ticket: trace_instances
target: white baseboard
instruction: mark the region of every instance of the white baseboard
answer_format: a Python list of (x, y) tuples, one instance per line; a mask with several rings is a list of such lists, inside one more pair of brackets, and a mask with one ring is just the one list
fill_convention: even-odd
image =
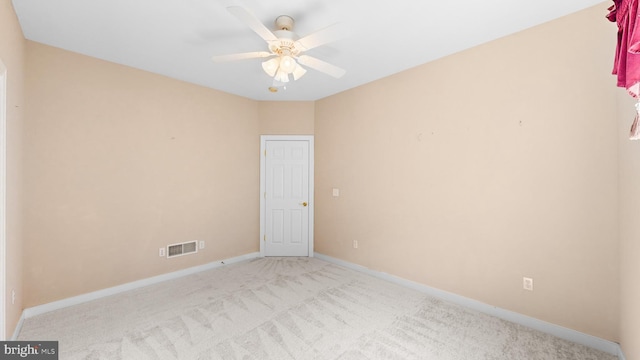
[(23, 310), (22, 316), (14, 334), (14, 339), (19, 333), (23, 319), (27, 319), (34, 316), (75, 305), (87, 302), (128, 291), (170, 280), (231, 264), (259, 257), (259, 253), (257, 252), (228, 259), (215, 261), (210, 263), (181, 270), (157, 276), (136, 281), (100, 290), (45, 304), (29, 308)]
[(12, 337), (9, 339), (12, 341), (16, 341), (21, 330), (24, 322), (25, 316), (24, 311), (23, 311), (15, 328)]
[(590, 335), (556, 325), (524, 315), (483, 303), (479, 301), (468, 298), (441, 290), (385, 273), (369, 269), (369, 268), (325, 255), (316, 252), (315, 257), (319, 259), (362, 272), (375, 277), (401, 285), (441, 299), (450, 302), (521, 325), (570, 341), (617, 356), (622, 360), (625, 359), (619, 344)]
[(619, 347), (618, 350), (618, 359), (621, 360), (626, 360), (626, 358), (623, 352), (621, 347)]

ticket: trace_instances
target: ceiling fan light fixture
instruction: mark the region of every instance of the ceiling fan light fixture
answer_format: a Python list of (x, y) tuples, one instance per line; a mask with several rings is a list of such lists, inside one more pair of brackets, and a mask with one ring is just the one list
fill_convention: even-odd
[(271, 77), (274, 77), (276, 74), (280, 65), (280, 57), (276, 57), (269, 60), (262, 62), (262, 67), (265, 72)]
[(291, 56), (287, 55), (283, 55), (280, 59), (280, 69), (288, 74), (291, 74), (296, 68), (297, 64), (296, 62)]
[(295, 81), (299, 79), (308, 71), (298, 64), (296, 64), (295, 68), (292, 74)]
[(274, 79), (282, 83), (286, 83), (289, 82), (289, 74), (283, 71), (281, 67), (277, 72)]

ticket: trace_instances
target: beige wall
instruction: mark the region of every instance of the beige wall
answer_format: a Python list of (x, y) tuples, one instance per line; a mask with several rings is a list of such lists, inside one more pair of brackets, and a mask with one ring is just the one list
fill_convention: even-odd
[(258, 105), (260, 117), (260, 134), (265, 135), (312, 135), (314, 132), (314, 101), (301, 101), (299, 102), (259, 102)]
[[(314, 102), (257, 102), (187, 84), (28, 41), (27, 60), (28, 119), (26, 141), (26, 227), (27, 251), (31, 254), (25, 265), (26, 307), (32, 306), (220, 259), (257, 251), (258, 223), (257, 203), (259, 134), (313, 134)], [(158, 248), (174, 242), (204, 240), (208, 242), (206, 250), (195, 256), (166, 260), (157, 256)], [(68, 253), (74, 254), (68, 261), (58, 261)]]
[[(316, 168), (316, 248), (318, 252), (607, 339), (618, 340), (618, 306), (617, 139), (615, 81), (610, 74), (616, 27), (602, 19), (607, 6), (601, 5), (316, 102), (315, 108)], [(522, 276), (534, 277), (535, 292), (522, 291)], [(331, 197), (332, 187), (340, 188), (341, 197)], [(352, 248), (352, 240), (359, 240), (359, 249)]]
[[(257, 102), (27, 41), (26, 76), (27, 106), (25, 132), (25, 254), (25, 308), (188, 267), (258, 251), (259, 217), (258, 211), (259, 145), (259, 119)], [(168, 260), (158, 256), (158, 249), (169, 244), (192, 240), (206, 240), (206, 248), (197, 254)]]
[[(0, 0), (0, 58), (7, 69), (7, 173), (6, 182), (7, 200), (6, 204), (7, 214), (6, 233), (7, 245), (6, 249), (7, 271), (6, 294), (1, 294), (7, 299), (6, 314), (6, 333), (7, 339), (11, 337), (21, 314), (23, 301), (22, 286), (22, 267), (23, 263), (22, 240), (22, 155), (21, 150), (24, 102), (24, 65), (25, 41), (10, 0)], [(11, 290), (16, 290), (16, 304), (11, 303)]]
[(639, 220), (640, 208), (640, 141), (628, 141), (629, 128), (635, 115), (634, 100), (623, 90), (618, 91), (620, 128), (619, 135), (619, 183), (620, 205), (620, 248), (621, 310), (620, 323), (621, 345), (628, 360), (640, 359), (640, 306), (640, 283), (637, 279), (640, 275), (640, 224)]

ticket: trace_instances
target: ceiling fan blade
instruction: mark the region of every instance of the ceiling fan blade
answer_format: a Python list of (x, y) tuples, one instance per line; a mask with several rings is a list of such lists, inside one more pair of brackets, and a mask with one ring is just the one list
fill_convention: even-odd
[(243, 7), (239, 6), (231, 6), (226, 9), (237, 18), (248, 26), (262, 38), (267, 42), (272, 41), (276, 41), (277, 37), (252, 13), (248, 10)]
[(333, 24), (326, 27), (322, 29), (305, 36), (297, 41), (305, 50), (309, 50), (316, 47), (338, 40), (344, 37), (341, 27), (337, 24)]
[(298, 57), (298, 62), (311, 68), (337, 78), (342, 77), (346, 72), (346, 70), (313, 57), (306, 55), (302, 55)]
[(273, 55), (272, 53), (263, 51), (261, 52), (254, 52), (240, 53), (224, 55), (213, 56), (212, 59), (215, 62), (226, 62), (231, 61), (248, 59), (257, 58), (264, 58)]

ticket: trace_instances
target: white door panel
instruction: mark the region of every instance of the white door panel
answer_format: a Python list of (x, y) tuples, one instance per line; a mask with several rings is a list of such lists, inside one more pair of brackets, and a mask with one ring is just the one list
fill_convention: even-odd
[(312, 142), (307, 139), (297, 140), (295, 136), (290, 139), (286, 137), (276, 137), (279, 139), (267, 140), (263, 139), (264, 155), (264, 162), (261, 167), (263, 174), (261, 184), (264, 192), (261, 213), (262, 221), (261, 225), (262, 235), (261, 253), (265, 256), (309, 256), (312, 252), (312, 207), (312, 179), (311, 156)]

